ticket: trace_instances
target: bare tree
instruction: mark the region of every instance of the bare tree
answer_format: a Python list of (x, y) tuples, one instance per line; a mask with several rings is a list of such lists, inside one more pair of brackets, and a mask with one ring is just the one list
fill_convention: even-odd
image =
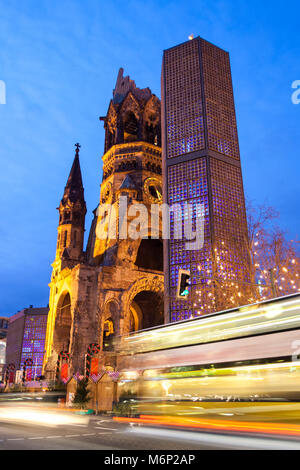
[(250, 262), (249, 266), (250, 270), (249, 274), (252, 286), (252, 296), (258, 300), (262, 300), (271, 298), (296, 292), (300, 290), (299, 259), (299, 254), (296, 246), (296, 242), (288, 240), (285, 233), (276, 225), (274, 225), (274, 221), (279, 218), (279, 213), (272, 207), (265, 205), (255, 206), (250, 200), (247, 204), (248, 246)]
[(260, 287), (261, 291), (261, 296), (263, 299), (290, 294), (300, 291), (300, 261), (295, 242), (287, 240), (284, 232), (275, 226), (271, 231), (264, 231), (258, 232), (255, 241), (255, 246), (254, 257), (257, 279), (261, 286), (269, 286), (267, 287)]
[(256, 206), (251, 202), (247, 202), (247, 213), (248, 237), (242, 244), (234, 240), (218, 242), (214, 249), (213, 259), (214, 267), (212, 276), (200, 290), (202, 300), (205, 308), (209, 311), (221, 310), (293, 293), (300, 291), (300, 261), (295, 242), (287, 239), (285, 234), (281, 229), (274, 225), (274, 221), (279, 217), (279, 213), (272, 207), (265, 205)]
[(180, 304), (180, 310), (184, 309), (184, 319), (192, 314), (199, 315), (210, 313), (253, 303), (263, 300), (298, 292), (300, 288), (300, 260), (297, 248), (297, 242), (288, 240), (284, 232), (273, 223), (280, 215), (274, 208), (266, 205), (255, 206), (252, 202), (247, 202), (247, 214), (248, 236), (244, 240), (231, 238), (216, 241), (213, 250), (212, 256), (208, 258), (198, 266), (198, 273), (192, 275), (192, 286), (190, 295), (184, 300), (184, 304), (170, 296), (170, 303)]

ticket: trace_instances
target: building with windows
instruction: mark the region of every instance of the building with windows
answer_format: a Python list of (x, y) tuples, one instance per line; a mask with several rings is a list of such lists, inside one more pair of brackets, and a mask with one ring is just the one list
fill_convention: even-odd
[(6, 358), (6, 340), (8, 328), (9, 318), (7, 317), (0, 317), (0, 382), (3, 378), (3, 371), (5, 366)]
[(26, 367), (28, 380), (42, 374), (43, 359), (45, 348), (45, 342), (47, 322), (48, 313), (49, 309), (47, 307), (37, 308), (30, 307), (22, 310), (9, 318), (7, 337), (6, 360), (6, 366), (13, 365), (13, 371), (23, 370), (24, 361), (32, 362), (32, 365)]
[[(204, 246), (200, 249), (192, 250), (186, 249), (186, 240), (174, 238), (174, 215), (171, 219), (171, 239), (165, 242), (164, 262), (165, 272), (165, 303), (166, 321), (174, 321), (205, 314), (242, 303), (242, 298), (249, 284), (249, 265), (247, 227), (243, 185), (229, 55), (227, 52), (199, 37), (197, 37), (164, 51), (162, 69), (162, 126), (164, 190), (164, 201), (170, 205), (179, 204), (185, 218), (184, 206), (187, 202), (192, 208), (192, 225), (195, 225), (197, 217), (204, 217)], [(180, 300), (176, 295), (179, 270), (186, 270), (190, 272), (191, 289), (189, 295)]]
[(9, 321), (9, 317), (0, 317), (0, 340), (3, 339), (5, 339), (7, 337), (7, 333)]

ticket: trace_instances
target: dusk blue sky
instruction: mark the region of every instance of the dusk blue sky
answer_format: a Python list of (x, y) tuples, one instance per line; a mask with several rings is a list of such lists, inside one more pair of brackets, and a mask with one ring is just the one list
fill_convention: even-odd
[(39, 0), (12, 1), (0, 0), (0, 79), (6, 83), (6, 105), (0, 104), (1, 212), (0, 235), (0, 315), (11, 315), (28, 305), (45, 306), (48, 302), (51, 267), (55, 254), (59, 204), (74, 157), (74, 144), (78, 141), (81, 145), (80, 158), (88, 212), (86, 220), (86, 237), (90, 226), (92, 210), (97, 206), (102, 173), (101, 164), (104, 142), (103, 124), (98, 118), (105, 115), (120, 66), (142, 88), (147, 86), (160, 97), (160, 78), (162, 51), (187, 40), (189, 34), (199, 35), (230, 53), (245, 191), (248, 197), (260, 204), (266, 203), (275, 207), (281, 213), (280, 224), (293, 240), (299, 235), (298, 209), (299, 197), (299, 169), (300, 105), (291, 104), (292, 82), (300, 78), (299, 4), (295, 1), (241, 0), (214, 1), (194, 0), (163, 1)]

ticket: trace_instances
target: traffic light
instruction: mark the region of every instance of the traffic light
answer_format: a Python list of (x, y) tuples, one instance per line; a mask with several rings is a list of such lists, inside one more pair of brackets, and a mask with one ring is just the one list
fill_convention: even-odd
[(189, 295), (190, 291), (191, 280), (190, 279), (190, 271), (180, 269), (178, 275), (178, 277), (177, 298), (181, 299), (185, 298)]

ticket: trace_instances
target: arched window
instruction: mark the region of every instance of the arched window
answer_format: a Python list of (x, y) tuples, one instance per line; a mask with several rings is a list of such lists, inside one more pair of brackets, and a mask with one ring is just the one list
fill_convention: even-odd
[(71, 310), (71, 299), (69, 293), (65, 293), (60, 296), (56, 309), (54, 334), (53, 339), (53, 346), (57, 353), (61, 351), (68, 351), (70, 343), (70, 337), (72, 321)]
[(67, 231), (64, 231), (63, 248), (64, 247), (66, 247), (67, 243)]
[(103, 332), (103, 351), (112, 351), (113, 349), (114, 328), (114, 326), (112, 318), (111, 317), (104, 321)]
[(124, 142), (130, 142), (138, 140), (138, 121), (135, 115), (132, 111), (128, 111), (125, 116), (124, 121)]

